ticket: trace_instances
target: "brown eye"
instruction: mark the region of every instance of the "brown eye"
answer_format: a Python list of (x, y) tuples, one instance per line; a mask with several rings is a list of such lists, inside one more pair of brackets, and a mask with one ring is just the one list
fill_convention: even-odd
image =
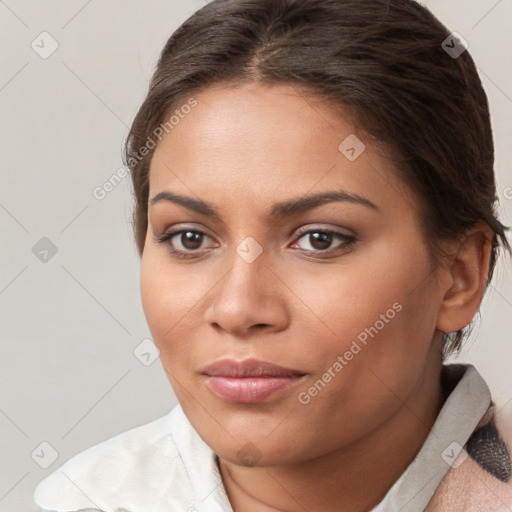
[(328, 230), (311, 229), (308, 231), (303, 231), (300, 235), (295, 244), (298, 248), (309, 252), (328, 253), (346, 250), (351, 247), (355, 241), (354, 237)]
[(184, 248), (188, 250), (195, 250), (200, 248), (202, 241), (203, 234), (198, 232), (192, 231), (184, 231), (180, 233), (178, 239)]
[(197, 230), (190, 230), (184, 229), (155, 236), (154, 235), (155, 242), (167, 245), (168, 249), (177, 256), (182, 255), (183, 257), (192, 256), (205, 248), (201, 246), (205, 240), (211, 238), (206, 234)]
[(312, 247), (317, 250), (323, 250), (329, 248), (332, 242), (332, 238), (333, 238), (332, 234), (317, 232), (315, 233), (310, 233), (307, 235), (311, 238), (309, 240)]

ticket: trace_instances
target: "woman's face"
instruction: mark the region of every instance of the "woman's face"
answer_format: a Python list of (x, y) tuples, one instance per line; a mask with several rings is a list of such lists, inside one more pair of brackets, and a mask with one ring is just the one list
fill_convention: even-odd
[(141, 289), (144, 311), (164, 367), (185, 414), (206, 443), (225, 460), (242, 465), (270, 465), (311, 459), (348, 446), (385, 424), (409, 400), (424, 399), (426, 376), (440, 362), (437, 321), (443, 294), (434, 273), (420, 228), (417, 199), (395, 174), (392, 164), (379, 153), (374, 143), (331, 106), (288, 85), (251, 85), (235, 88), (213, 87), (195, 96), (197, 103), (159, 142), (151, 162), (149, 224), (142, 260)]

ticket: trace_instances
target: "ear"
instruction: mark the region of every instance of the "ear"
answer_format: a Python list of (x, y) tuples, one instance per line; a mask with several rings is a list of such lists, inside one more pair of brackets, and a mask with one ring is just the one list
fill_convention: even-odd
[(480, 223), (468, 231), (461, 240), (457, 242), (450, 258), (446, 269), (449, 284), (444, 295), (438, 317), (437, 328), (443, 332), (450, 332), (459, 330), (469, 324), (478, 310), (482, 300), (489, 268), (491, 249), (491, 242), (494, 235), (490, 227), (484, 223)]

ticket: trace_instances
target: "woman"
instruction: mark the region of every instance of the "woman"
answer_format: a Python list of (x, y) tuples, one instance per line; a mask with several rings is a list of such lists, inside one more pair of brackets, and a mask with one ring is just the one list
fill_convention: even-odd
[(491, 279), (500, 247), (510, 251), (504, 227), (496, 217), (492, 135), (486, 97), (464, 40), (444, 27), (427, 9), (410, 0), (214, 0), (186, 21), (171, 37), (162, 52), (146, 98), (133, 123), (126, 143), (126, 164), (130, 168), (135, 192), (134, 231), (141, 258), (141, 293), (145, 315), (179, 405), (166, 416), (101, 443), (74, 457), (39, 485), (34, 500), (43, 510), (164, 511), (400, 511), (511, 510), (512, 498), (510, 449), (485, 382), (471, 365), (443, 365), (443, 357), (459, 349)]

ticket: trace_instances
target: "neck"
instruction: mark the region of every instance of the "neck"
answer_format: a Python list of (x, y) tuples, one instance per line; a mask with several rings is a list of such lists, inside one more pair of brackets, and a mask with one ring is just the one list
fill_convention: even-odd
[(377, 505), (415, 457), (423, 444), (439, 413), (443, 400), (440, 378), (441, 364), (437, 363), (426, 369), (422, 377), (406, 399), (391, 417), (376, 429), (350, 445), (320, 457), (291, 465), (266, 467), (248, 467), (238, 466), (221, 459), (219, 466), (226, 491), (235, 512), (303, 512), (307, 510), (321, 510), (325, 512), (357, 512), (370, 510)]

